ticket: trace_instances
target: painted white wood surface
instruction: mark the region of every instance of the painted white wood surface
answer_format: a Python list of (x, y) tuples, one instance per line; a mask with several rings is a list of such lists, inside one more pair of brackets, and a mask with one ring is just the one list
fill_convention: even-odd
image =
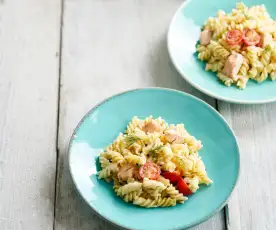
[(56, 138), (57, 101), (58, 81), (58, 58), (55, 53), (59, 50), (60, 10), (60, 0), (0, 0), (0, 7), (0, 230), (53, 230), (54, 208), (55, 175), (56, 167), (56, 150), (55, 146)]
[(258, 105), (251, 106), (247, 105), (235, 105), (219, 102), (219, 110), (229, 122), (236, 133), (241, 150), (241, 171), (238, 185), (232, 198), (229, 203), (229, 211), (230, 225), (229, 229), (234, 230), (272, 230), (276, 229), (276, 200), (275, 196), (276, 186), (276, 145), (275, 141), (276, 133), (276, 104)]
[[(214, 106), (214, 100), (202, 95), (185, 82), (176, 72), (169, 60), (166, 45), (166, 31), (173, 14), (182, 1), (162, 0), (112, 0), (65, 0), (62, 54), (61, 97), (59, 136), (59, 170), (55, 230), (86, 230), (97, 229), (102, 230), (117, 229), (96, 216), (84, 202), (77, 193), (69, 174), (66, 150), (70, 136), (78, 122), (89, 109), (105, 98), (121, 91), (134, 88), (148, 86), (159, 86), (183, 90), (196, 95), (206, 100)], [(219, 230), (224, 229), (223, 211), (211, 219), (196, 228), (204, 230)]]

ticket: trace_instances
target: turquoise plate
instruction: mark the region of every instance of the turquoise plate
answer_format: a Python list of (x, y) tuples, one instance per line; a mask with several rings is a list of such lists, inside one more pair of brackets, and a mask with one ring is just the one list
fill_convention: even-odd
[[(197, 59), (196, 50), (196, 43), (199, 41), (200, 29), (204, 22), (211, 16), (216, 16), (216, 12), (221, 9), (228, 13), (234, 8), (237, 1), (231, 0), (187, 0), (176, 12), (172, 20), (169, 28), (167, 41), (169, 53), (172, 61), (174, 65), (183, 78), (197, 89), (208, 95), (218, 99), (234, 103), (253, 104), (258, 104), (271, 102), (276, 100), (276, 81), (267, 80), (260, 84), (250, 80), (244, 90), (239, 89), (235, 86), (227, 87), (219, 81), (214, 73), (204, 71), (205, 64)], [(276, 19), (276, 7), (275, 0), (244, 0), (243, 2), (248, 6), (264, 4), (266, 7), (272, 18)]]
[[(205, 102), (185, 93), (173, 90), (158, 88), (147, 88), (125, 92), (107, 99), (89, 111), (76, 128), (69, 145), (69, 161), (72, 178), (79, 192), (92, 209), (101, 216), (113, 223), (128, 229), (155, 230), (184, 229), (198, 224), (206, 220), (219, 211), (226, 203), (236, 183), (239, 171), (239, 152), (237, 142), (232, 131), (220, 114)], [(209, 175), (215, 182), (210, 186), (203, 186), (183, 204), (179, 204), (174, 207), (146, 209), (124, 202), (114, 194), (111, 185), (102, 180), (98, 180), (96, 174), (99, 169), (97, 158), (101, 150), (115, 139), (119, 133), (124, 131), (129, 121), (135, 116), (143, 118), (150, 115), (156, 117), (160, 116), (170, 123), (184, 123), (187, 130), (194, 136), (202, 141), (204, 147), (199, 153), (202, 157)]]

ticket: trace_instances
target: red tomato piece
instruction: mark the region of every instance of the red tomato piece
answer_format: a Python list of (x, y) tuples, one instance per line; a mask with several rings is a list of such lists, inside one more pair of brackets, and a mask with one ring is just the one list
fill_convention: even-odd
[(170, 180), (171, 183), (174, 184), (178, 182), (178, 180), (182, 179), (180, 175), (176, 172), (163, 172), (162, 175), (163, 177), (169, 180)]
[(189, 195), (193, 194), (191, 190), (190, 190), (188, 186), (183, 179), (179, 179), (181, 180), (178, 180), (177, 184), (177, 188), (181, 194), (182, 193), (184, 195)]
[(236, 45), (241, 43), (243, 38), (243, 34), (240, 30), (236, 29), (232, 29), (234, 30), (229, 30), (226, 35), (226, 41), (227, 41), (229, 45)]
[(140, 167), (139, 172), (139, 173), (142, 179), (143, 178), (147, 178), (153, 180), (155, 180), (159, 178), (161, 171), (160, 167), (154, 163), (150, 162), (147, 162), (147, 163)]
[(261, 36), (258, 34), (256, 30), (252, 29), (246, 29), (243, 34), (243, 39), (244, 43), (248, 46), (251, 46), (259, 44), (260, 40), (261, 40)]

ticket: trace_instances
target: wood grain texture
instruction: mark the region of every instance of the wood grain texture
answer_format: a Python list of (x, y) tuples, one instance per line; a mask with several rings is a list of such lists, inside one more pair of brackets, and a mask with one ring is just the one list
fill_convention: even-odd
[(56, 132), (58, 77), (58, 59), (55, 54), (59, 49), (60, 12), (60, 1), (56, 0), (6, 0), (0, 2), (0, 230), (53, 230), (54, 198), (56, 162)]
[(276, 206), (276, 200), (275, 196), (276, 186), (276, 146), (275, 142), (276, 130), (276, 120), (275, 116), (276, 110), (276, 103), (265, 105), (256, 105), (252, 106), (246, 105), (233, 105), (219, 102), (219, 110), (225, 117), (231, 125), (235, 132), (240, 146), (241, 154), (241, 170), (238, 185), (229, 203), (230, 230), (269, 230), (276, 229), (276, 220), (275, 216)]
[[(176, 72), (169, 60), (166, 45), (166, 34), (169, 23), (175, 11), (180, 5), (182, 1), (160, 0), (116, 0), (112, 1), (96, 0), (92, 1), (80, 0), (65, 0), (62, 57), (61, 99), (59, 137), (59, 173), (55, 230), (66, 230), (117, 229), (95, 215), (77, 193), (69, 174), (66, 150), (70, 136), (77, 123), (90, 108), (105, 98), (124, 90), (148, 86), (156, 86), (167, 87), (186, 91), (202, 98), (214, 106), (214, 100), (202, 95), (185, 82)], [(224, 229), (224, 214), (220, 213), (195, 229), (218, 230)]]

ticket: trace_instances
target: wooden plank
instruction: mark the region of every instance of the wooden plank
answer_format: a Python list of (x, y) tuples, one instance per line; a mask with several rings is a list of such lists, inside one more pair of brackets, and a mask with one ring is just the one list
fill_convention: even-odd
[[(65, 152), (71, 134), (77, 123), (90, 108), (105, 98), (124, 90), (148, 86), (159, 86), (183, 90), (187, 92), (192, 93), (214, 105), (214, 100), (204, 96), (187, 84), (176, 72), (169, 59), (166, 46), (166, 34), (169, 23), (175, 11), (180, 5), (182, 1), (156, 0), (147, 0), (135, 1), (125, 0), (107, 1), (65, 0), (62, 60), (62, 78), (59, 138), (60, 159), (59, 176), (55, 230), (117, 229), (96, 216), (78, 195), (73, 184), (69, 174), (67, 156)], [(223, 214), (221, 213), (196, 229), (214, 229), (219, 230), (224, 228), (224, 221)]]
[(276, 150), (275, 140), (276, 132), (276, 118), (275, 120), (276, 107), (275, 103), (264, 105), (256, 105), (252, 106), (246, 105), (233, 105), (221, 102), (219, 105), (219, 110), (226, 118), (233, 128), (239, 141), (241, 152), (241, 170), (238, 185), (229, 204), (230, 230), (239, 230), (248, 229), (252, 230), (267, 229), (276, 229), (275, 209), (276, 205), (276, 200), (274, 192), (276, 188), (276, 158), (275, 154)]
[(54, 0), (41, 1), (35, 0), (1, 0), (0, 6), (0, 108), (0, 230), (53, 230), (53, 225), (56, 161), (56, 134), (58, 78), (58, 58), (55, 53), (59, 50), (60, 13), (60, 1)]

